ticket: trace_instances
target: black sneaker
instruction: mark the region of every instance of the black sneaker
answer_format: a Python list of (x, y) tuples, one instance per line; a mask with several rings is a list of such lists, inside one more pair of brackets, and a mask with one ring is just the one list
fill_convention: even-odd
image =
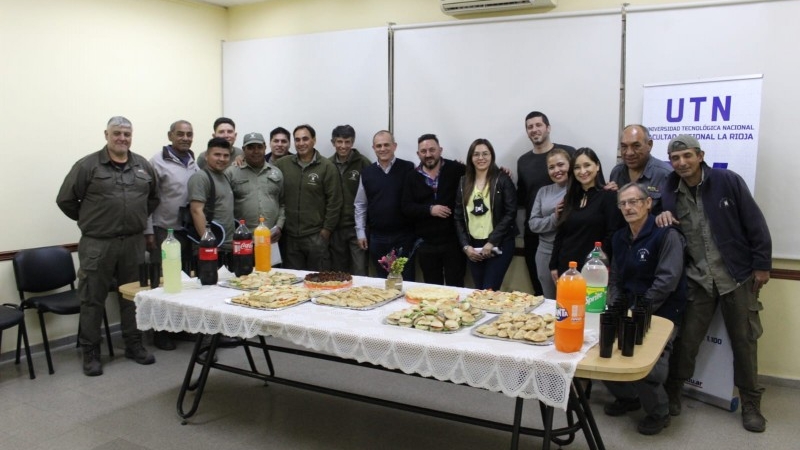
[(625, 414), (628, 412), (639, 410), (641, 406), (639, 399), (617, 399), (612, 403), (604, 405), (604, 411), (606, 415), (611, 416), (620, 416)]
[(102, 365), (100, 358), (99, 347), (88, 345), (83, 345), (83, 371), (86, 376), (99, 376), (103, 374)]
[(153, 345), (157, 348), (167, 351), (176, 350), (176, 345), (172, 340), (169, 332), (165, 331), (155, 331), (153, 334)]
[(647, 435), (654, 435), (659, 433), (670, 424), (670, 416), (668, 413), (666, 416), (660, 417), (649, 415), (639, 422), (638, 427), (637, 427), (640, 434)]
[(133, 346), (126, 348), (125, 353), (125, 358), (133, 359), (136, 363), (144, 365), (154, 364), (155, 360), (154, 356), (147, 351), (141, 344), (137, 344)]

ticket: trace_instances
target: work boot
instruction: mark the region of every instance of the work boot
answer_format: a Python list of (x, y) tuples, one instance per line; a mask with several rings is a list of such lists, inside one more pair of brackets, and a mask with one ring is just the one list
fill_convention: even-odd
[(668, 415), (661, 417), (653, 415), (647, 415), (644, 419), (640, 421), (637, 427), (640, 434), (647, 435), (654, 435), (659, 433), (670, 424), (670, 416)]
[(625, 414), (628, 412), (639, 410), (641, 408), (641, 404), (639, 399), (617, 399), (612, 403), (606, 404), (604, 407), (604, 411), (606, 415), (611, 416), (620, 416)]
[(749, 397), (741, 396), (742, 404), (742, 422), (743, 426), (747, 431), (754, 432), (764, 432), (766, 427), (766, 420), (760, 411), (760, 398)]
[(670, 379), (663, 384), (668, 397), (669, 403), (669, 415), (674, 416), (679, 416), (682, 409), (681, 401), (682, 389), (682, 381)]
[(91, 345), (82, 345), (83, 357), (83, 371), (86, 376), (99, 376), (103, 374), (102, 365), (100, 358), (99, 346)]
[(154, 356), (147, 351), (140, 343), (136, 343), (126, 347), (125, 354), (125, 358), (133, 359), (136, 363), (144, 365), (154, 364), (155, 360)]
[(157, 348), (167, 351), (176, 350), (176, 345), (172, 340), (169, 332), (165, 331), (155, 331), (153, 334), (153, 345)]

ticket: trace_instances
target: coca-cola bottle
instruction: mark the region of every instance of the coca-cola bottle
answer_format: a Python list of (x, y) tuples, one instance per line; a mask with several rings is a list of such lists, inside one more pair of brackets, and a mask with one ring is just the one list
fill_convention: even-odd
[(218, 280), (218, 253), (216, 243), (216, 238), (208, 223), (199, 244), (198, 263), (197, 273), (202, 285), (215, 285)]
[(232, 262), (234, 274), (238, 277), (252, 273), (254, 264), (254, 247), (253, 236), (249, 229), (246, 227), (245, 220), (241, 219), (234, 233), (232, 241), (233, 245), (233, 253)]

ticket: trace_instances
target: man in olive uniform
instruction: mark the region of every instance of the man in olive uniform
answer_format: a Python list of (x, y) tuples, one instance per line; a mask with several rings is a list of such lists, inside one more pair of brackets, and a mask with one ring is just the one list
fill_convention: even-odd
[(285, 212), (283, 198), (283, 176), (280, 170), (266, 161), (265, 156), (266, 144), (262, 133), (252, 132), (244, 136), (244, 164), (240, 166), (229, 166), (225, 171), (225, 176), (230, 183), (233, 191), (234, 201), (233, 207), (235, 220), (244, 219), (248, 228), (252, 231), (259, 225), (259, 217), (264, 217), (266, 226), (273, 231), (272, 242), (278, 241), (285, 221)]
[[(59, 208), (70, 218), (77, 221), (81, 234), (78, 251), (80, 260), (78, 295), (81, 301), (79, 341), (83, 351), (83, 371), (86, 376), (103, 375), (99, 346), (101, 339), (100, 328), (104, 312), (106, 298), (114, 280), (120, 285), (134, 281), (138, 278), (138, 266), (145, 252), (145, 229), (148, 217), (159, 204), (156, 173), (145, 158), (130, 151), (132, 139), (132, 126), (129, 120), (119, 115), (109, 119), (105, 133), (107, 143), (104, 148), (81, 159), (73, 166), (63, 183), (56, 199)], [(124, 355), (140, 364), (152, 364), (156, 359), (142, 346), (142, 333), (136, 326), (135, 303), (118, 296), (122, 333), (126, 349)]]
[(367, 252), (360, 247), (355, 229), (354, 201), (360, 181), (360, 174), (362, 169), (370, 165), (370, 160), (353, 147), (355, 136), (355, 129), (349, 125), (340, 125), (333, 129), (331, 142), (334, 148), (334, 154), (329, 158), (334, 164), (340, 173), (343, 201), (343, 205), (338, 226), (333, 232), (331, 238), (331, 259), (332, 269), (356, 275), (367, 276)]

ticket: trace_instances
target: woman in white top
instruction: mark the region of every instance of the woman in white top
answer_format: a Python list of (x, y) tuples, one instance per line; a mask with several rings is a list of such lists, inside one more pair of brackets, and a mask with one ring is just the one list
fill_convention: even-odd
[(540, 189), (535, 199), (529, 220), (529, 227), (532, 232), (539, 234), (539, 245), (535, 256), (538, 278), (541, 284), (545, 298), (555, 299), (555, 286), (549, 267), (559, 216), (564, 206), (562, 201), (565, 194), (570, 177), (570, 157), (566, 150), (556, 147), (549, 151), (546, 159), (548, 173), (553, 183)]

